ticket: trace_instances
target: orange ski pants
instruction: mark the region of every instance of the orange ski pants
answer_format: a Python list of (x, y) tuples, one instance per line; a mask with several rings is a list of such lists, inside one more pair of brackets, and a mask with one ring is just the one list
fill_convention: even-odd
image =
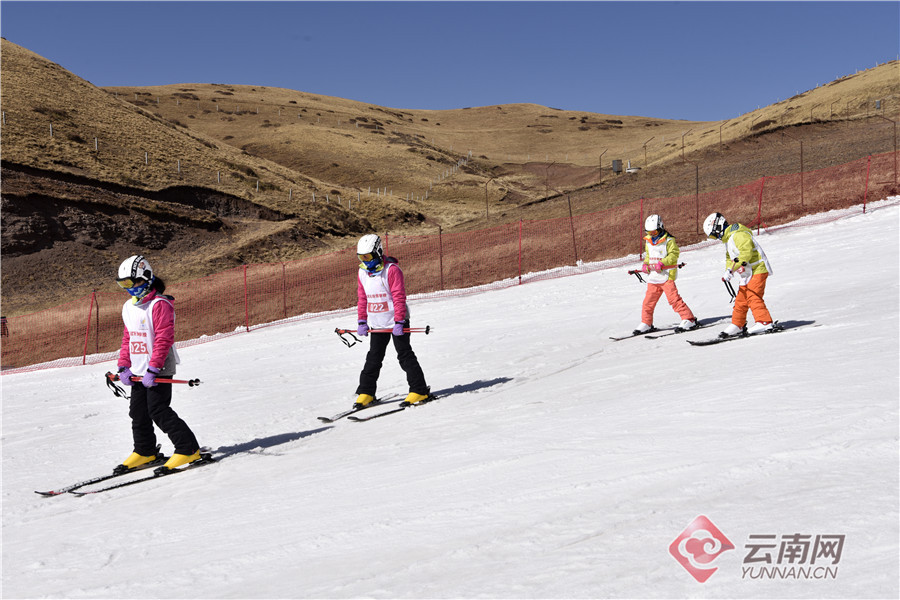
[(682, 319), (687, 320), (694, 320), (695, 318), (692, 312), (681, 297), (678, 291), (674, 280), (670, 280), (661, 284), (648, 283), (646, 293), (643, 301), (642, 312), (642, 322), (648, 325), (653, 325), (653, 316), (656, 305), (663, 293), (665, 293), (667, 300), (675, 312), (679, 314)]
[(747, 285), (739, 287), (735, 300), (732, 317), (732, 323), (739, 327), (744, 327), (747, 322), (747, 313), (749, 308), (756, 322), (772, 322), (772, 318), (763, 299), (768, 273), (757, 273), (752, 276)]

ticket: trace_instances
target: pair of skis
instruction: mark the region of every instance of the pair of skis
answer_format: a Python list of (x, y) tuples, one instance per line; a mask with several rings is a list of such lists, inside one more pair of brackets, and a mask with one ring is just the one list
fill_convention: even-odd
[(372, 420), (404, 411), (407, 407), (417, 407), (434, 401), (437, 397), (432, 394), (425, 399), (414, 404), (409, 404), (402, 402), (399, 407), (380, 412), (369, 416), (363, 417), (351, 416), (347, 419), (356, 422), (363, 422)]
[[(696, 330), (714, 325), (716, 321), (705, 324), (698, 324), (691, 328), (683, 328), (679, 326), (664, 328), (660, 328), (652, 327), (647, 331), (620, 337), (609, 337), (614, 341), (620, 341), (636, 337), (645, 337), (648, 339), (655, 339)], [(661, 333), (658, 335), (649, 335), (649, 334)]]
[(320, 421), (327, 423), (332, 423), (361, 411), (378, 406), (389, 403), (400, 397), (400, 394), (391, 394), (384, 397), (375, 399), (372, 402), (365, 406), (359, 406), (355, 405), (350, 409), (338, 413), (329, 417), (321, 416), (316, 418)]
[(378, 399), (363, 407), (354, 407), (350, 409), (336, 414), (330, 417), (316, 417), (321, 421), (325, 423), (332, 423), (345, 417), (350, 421), (359, 422), (363, 422), (372, 420), (401, 412), (410, 406), (418, 406), (432, 401), (438, 398), (431, 393), (428, 398), (416, 404), (407, 404), (403, 401), (396, 407), (362, 417), (355, 416), (358, 413), (379, 406), (392, 403), (395, 399), (400, 397), (400, 394), (393, 394), (382, 398)]
[(713, 345), (725, 342), (748, 338), (785, 331), (785, 327), (781, 325), (776, 321), (771, 329), (759, 333), (751, 334), (746, 333), (746, 329), (739, 333), (731, 336), (721, 336), (705, 340), (687, 340), (690, 345), (697, 346), (704, 346)]
[[(660, 329), (653, 328), (645, 332), (637, 333), (627, 336), (609, 338), (615, 341), (619, 341), (636, 337), (645, 337), (648, 339), (656, 339), (709, 327), (718, 323), (719, 321), (712, 322), (698, 325), (689, 329), (679, 327)], [(775, 333), (787, 330), (787, 328), (776, 321), (773, 328), (757, 334), (749, 334), (745, 331), (731, 336), (720, 336), (705, 340), (685, 340), (690, 344), (694, 346), (705, 346), (718, 344), (724, 342), (767, 334)], [(659, 335), (649, 335), (660, 331), (665, 332)]]
[(200, 459), (181, 467), (160, 472), (155, 470), (152, 474), (142, 477), (106, 486), (96, 489), (81, 489), (89, 486), (137, 472), (159, 467), (166, 462), (167, 457), (161, 455), (155, 460), (140, 466), (121, 472), (95, 477), (53, 490), (45, 491), (34, 491), (39, 495), (47, 497), (62, 495), (68, 493), (79, 496), (99, 493), (121, 488), (156, 479), (210, 464), (217, 461), (209, 452), (201, 452)]

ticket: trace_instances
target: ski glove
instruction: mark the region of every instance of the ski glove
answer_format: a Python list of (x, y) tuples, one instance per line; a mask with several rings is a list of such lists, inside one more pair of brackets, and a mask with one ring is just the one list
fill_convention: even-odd
[(733, 275), (733, 271), (727, 268), (722, 278), (723, 281), (730, 281)]
[(404, 322), (395, 322), (395, 324), (391, 333), (395, 336), (400, 336), (404, 335)]
[(369, 332), (369, 328), (366, 321), (358, 321), (358, 325), (357, 334), (362, 337), (367, 336)]
[(157, 385), (155, 378), (159, 375), (159, 371), (151, 367), (149, 367), (146, 372), (141, 381), (141, 382), (144, 387), (153, 387)]
[(644, 265), (643, 263), (642, 269), (641, 269), (644, 274), (649, 273), (650, 269), (649, 264), (645, 263)]
[(133, 375), (129, 367), (123, 367), (119, 369), (119, 379), (122, 384), (128, 386), (132, 386), (133, 384), (131, 378)]
[(651, 266), (651, 269), (656, 272), (660, 272), (662, 270), (663, 264), (660, 260)]

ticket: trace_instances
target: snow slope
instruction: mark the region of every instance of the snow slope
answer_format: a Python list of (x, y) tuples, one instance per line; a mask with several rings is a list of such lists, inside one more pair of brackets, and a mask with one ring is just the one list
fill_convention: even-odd
[[(368, 423), (316, 421), (350, 406), (367, 346), (342, 346), (332, 330), (354, 325), (353, 311), (275, 327), (183, 349), (180, 377), (203, 379), (201, 387), (176, 389), (174, 406), (221, 461), (201, 469), (103, 494), (44, 498), (32, 493), (107, 472), (131, 451), (126, 403), (108, 392), (102, 378), (114, 362), (2, 376), (3, 598), (673, 598), (898, 598), (898, 407), (900, 211), (896, 197), (826, 224), (775, 230), (759, 238), (776, 269), (765, 298), (775, 318), (797, 327), (778, 334), (707, 347), (691, 347), (685, 340), (716, 336), (731, 311), (721, 279), (724, 246), (710, 243), (684, 253), (678, 288), (698, 317), (722, 317), (722, 325), (656, 340), (610, 341), (638, 323), (644, 287), (619, 268), (466, 296), (412, 302), (413, 326), (432, 325), (433, 333), (412, 340), (428, 380), (441, 400)], [(778, 542), (795, 535), (845, 535), (840, 559), (818, 560), (835, 568), (830, 577), (754, 578), (746, 573), (751, 535), (773, 535)], [(719, 570), (701, 584), (668, 552), (673, 541), (699, 514), (707, 516), (734, 546), (711, 563)], [(405, 381), (390, 348), (379, 393), (405, 393)], [(675, 324), (678, 318), (663, 299), (656, 311), (657, 325)]]

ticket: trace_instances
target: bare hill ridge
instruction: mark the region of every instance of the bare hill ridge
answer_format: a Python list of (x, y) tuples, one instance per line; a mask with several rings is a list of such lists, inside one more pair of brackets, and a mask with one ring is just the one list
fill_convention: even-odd
[[(694, 122), (566, 111), (526, 103), (440, 111), (396, 109), (280, 88), (210, 84), (99, 88), (20, 46), (2, 39), (2, 192), (3, 314), (34, 310), (95, 289), (113, 289), (109, 275), (122, 257), (141, 250), (150, 253), (171, 281), (195, 277), (243, 263), (288, 260), (348, 245), (363, 231), (422, 233), (476, 228), (505, 221), (560, 216), (568, 209), (552, 198), (577, 190), (576, 212), (589, 212), (636, 199), (694, 193), (694, 168), (687, 169), (682, 158), (702, 164), (700, 186), (718, 190), (768, 175), (799, 171), (796, 139), (804, 139), (806, 171), (893, 149), (888, 119), (900, 118), (900, 65), (897, 60), (844, 78), (728, 121)], [(631, 175), (611, 173), (611, 160), (629, 161), (641, 170)]]

